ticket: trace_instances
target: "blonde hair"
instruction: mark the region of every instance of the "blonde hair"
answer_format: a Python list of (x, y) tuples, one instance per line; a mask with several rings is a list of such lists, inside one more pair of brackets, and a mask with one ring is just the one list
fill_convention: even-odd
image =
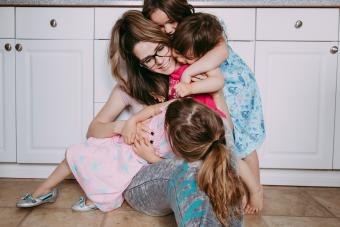
[(203, 161), (197, 176), (198, 187), (207, 194), (212, 204), (216, 216), (223, 225), (228, 226), (230, 219), (230, 215), (237, 217), (241, 217), (241, 203), (244, 193), (244, 187), (242, 182), (232, 165), (232, 157), (231, 152), (226, 146), (224, 127), (222, 120), (219, 115), (204, 105), (197, 102), (190, 98), (173, 101), (168, 107), (165, 119), (165, 126), (171, 147), (175, 153), (179, 154), (186, 160), (190, 162), (199, 160)]
[[(139, 60), (135, 55), (133, 51), (136, 44), (140, 42), (146, 42), (161, 43), (168, 46), (170, 42), (168, 37), (161, 31), (159, 26), (155, 24), (151, 21), (145, 18), (141, 12), (136, 10), (129, 10), (123, 14), (121, 18), (117, 21), (112, 30), (109, 48), (109, 58), (111, 66), (111, 71), (113, 76), (125, 91), (140, 102), (148, 105), (158, 103), (154, 96), (161, 96), (167, 99), (168, 87), (168, 76), (167, 76), (153, 72), (141, 66)], [(127, 77), (124, 76), (121, 71), (121, 66), (126, 63)]]

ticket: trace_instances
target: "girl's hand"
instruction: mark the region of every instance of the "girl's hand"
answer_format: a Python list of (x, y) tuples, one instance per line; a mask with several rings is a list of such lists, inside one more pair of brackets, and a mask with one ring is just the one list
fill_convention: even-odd
[(261, 211), (263, 207), (263, 192), (262, 185), (256, 192), (250, 193), (250, 197), (249, 202), (246, 206), (245, 209), (245, 213), (248, 214), (255, 214)]
[(190, 95), (192, 91), (191, 90), (191, 86), (190, 84), (179, 82), (181, 83), (176, 84), (174, 87), (176, 91), (176, 95), (179, 97), (184, 97)]
[(186, 70), (182, 73), (181, 80), (180, 79), (181, 83), (189, 84), (191, 81), (191, 76), (185, 72), (188, 70)]
[(132, 147), (135, 153), (139, 156), (145, 160), (149, 163), (154, 163), (159, 161), (162, 160), (156, 153), (150, 141), (145, 142), (145, 141), (138, 140), (136, 139), (133, 144)]
[(151, 140), (151, 136), (153, 136), (153, 132), (151, 131), (149, 127), (150, 119), (148, 119), (142, 122), (137, 123), (137, 129), (136, 136), (136, 140), (144, 141), (147, 142)]
[(122, 134), (125, 143), (128, 144), (132, 144), (134, 141), (136, 136), (137, 128), (137, 123), (132, 116), (130, 119), (126, 121), (122, 130), (121, 136)]
[(191, 78), (191, 82), (196, 82), (207, 79), (209, 77), (205, 74), (201, 74), (194, 76)]

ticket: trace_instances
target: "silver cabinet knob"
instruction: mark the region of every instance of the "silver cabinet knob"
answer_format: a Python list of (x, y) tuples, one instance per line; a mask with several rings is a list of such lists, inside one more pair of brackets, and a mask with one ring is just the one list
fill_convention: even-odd
[(295, 28), (297, 28), (297, 29), (302, 27), (303, 23), (301, 20), (297, 20), (295, 24)]
[(331, 53), (334, 54), (338, 52), (338, 47), (337, 46), (333, 46), (330, 50)]
[(21, 44), (17, 44), (16, 43), (15, 48), (18, 52), (21, 52), (22, 50), (23, 49)]
[(6, 51), (11, 51), (12, 49), (12, 48), (11, 44), (7, 43), (6, 43), (4, 47)]
[(57, 28), (57, 21), (55, 19), (51, 19), (53, 20), (50, 20), (50, 23), (51, 27), (55, 28), (56, 26)]

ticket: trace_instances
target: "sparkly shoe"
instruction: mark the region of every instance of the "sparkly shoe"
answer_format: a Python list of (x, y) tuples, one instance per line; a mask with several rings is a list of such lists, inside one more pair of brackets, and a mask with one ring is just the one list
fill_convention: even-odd
[(94, 204), (86, 205), (86, 200), (84, 196), (81, 196), (79, 200), (80, 201), (78, 201), (72, 206), (72, 210), (80, 212), (84, 212), (89, 211), (96, 210), (99, 208)]
[(27, 194), (19, 200), (16, 204), (17, 207), (22, 208), (34, 207), (40, 205), (44, 203), (51, 203), (55, 202), (58, 195), (58, 190), (57, 188), (53, 188), (52, 191), (40, 196), (36, 198), (33, 198), (31, 194)]

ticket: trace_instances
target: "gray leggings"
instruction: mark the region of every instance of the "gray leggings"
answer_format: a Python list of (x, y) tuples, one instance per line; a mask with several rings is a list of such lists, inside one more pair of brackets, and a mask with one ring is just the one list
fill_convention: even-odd
[[(124, 194), (126, 201), (136, 210), (152, 216), (163, 216), (174, 212), (178, 226), (221, 226), (214, 213), (208, 197), (203, 192), (198, 189), (196, 182), (196, 175), (199, 163), (187, 163), (179, 160), (169, 159), (145, 167), (135, 176)], [(230, 226), (235, 227), (243, 226), (243, 219), (231, 218)]]

